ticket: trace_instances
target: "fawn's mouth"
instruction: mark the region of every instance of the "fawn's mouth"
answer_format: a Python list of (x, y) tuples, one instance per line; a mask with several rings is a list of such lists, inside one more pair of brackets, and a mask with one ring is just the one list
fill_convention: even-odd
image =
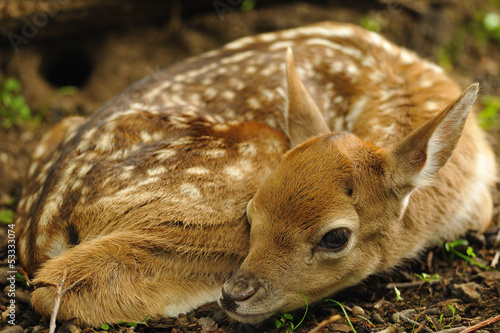
[(269, 312), (253, 313), (244, 313), (244, 311), (240, 311), (243, 309), (237, 309), (233, 311), (228, 310), (224, 309), (230, 318), (231, 318), (239, 322), (245, 323), (248, 324), (257, 324), (267, 319), (272, 316), (276, 313), (278, 312), (278, 310)]
[(267, 319), (275, 314), (285, 307), (286, 307), (287, 303), (278, 301), (274, 302), (264, 300), (263, 302), (256, 302), (251, 299), (233, 302), (232, 304), (228, 304), (221, 296), (218, 301), (218, 305), (223, 309), (224, 309), (228, 316), (236, 321), (248, 324), (257, 324)]

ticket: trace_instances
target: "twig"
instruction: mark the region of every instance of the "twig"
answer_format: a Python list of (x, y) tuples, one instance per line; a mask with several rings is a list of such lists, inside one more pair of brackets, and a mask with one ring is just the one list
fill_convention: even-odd
[(20, 273), (23, 277), (25, 279), (26, 283), (27, 286), (31, 286), (31, 281), (30, 281), (28, 273), (21, 267), (18, 267), (18, 269)]
[(500, 257), (500, 250), (497, 250), (492, 261), (490, 265), (493, 268), (495, 268), (499, 261)]
[(322, 331), (327, 324), (328, 326), (328, 324), (339, 320), (342, 319), (342, 316), (338, 314), (335, 314), (326, 319), (321, 322), (315, 327), (311, 330), (310, 329), (309, 333), (317, 333)]
[[(420, 327), (421, 324), (411, 319), (400, 313), (398, 314), (398, 318), (412, 325), (417, 325)], [(434, 331), (426, 327), (423, 327), (423, 324), (421, 330), (422, 330), (429, 333), (434, 333)]]
[(54, 333), (56, 328), (56, 319), (59, 309), (62, 297), (71, 289), (78, 284), (84, 279), (85, 279), (86, 275), (76, 281), (66, 288), (62, 289), (65, 282), (67, 278), (67, 270), (64, 270), (63, 275), (61, 281), (57, 285), (53, 283), (48, 284), (56, 286), (56, 297), (50, 320), (49, 333)]
[(423, 284), (426, 283), (432, 284), (436, 284), (440, 282), (440, 280), (433, 280), (429, 281), (422, 281), (410, 282), (394, 283), (390, 283), (386, 285), (387, 290), (388, 289), (392, 289), (395, 287), (399, 289), (405, 288), (409, 288), (418, 287)]
[(451, 328), (442, 330), (435, 333), (459, 333), (467, 327), (461, 326), (459, 327)]
[(62, 297), (62, 288), (64, 283), (65, 283), (67, 276), (67, 270), (64, 270), (62, 279), (61, 280), (58, 284), (56, 288), (56, 297), (53, 310), (51, 316), (50, 324), (49, 329), (49, 333), (54, 333), (56, 328), (56, 317), (60, 306), (60, 302)]
[(500, 321), (500, 315), (496, 315), (498, 316), (493, 317), (482, 322), (467, 328), (460, 332), (461, 333), (468, 333), (473, 332), (481, 328), (492, 324), (498, 321)]

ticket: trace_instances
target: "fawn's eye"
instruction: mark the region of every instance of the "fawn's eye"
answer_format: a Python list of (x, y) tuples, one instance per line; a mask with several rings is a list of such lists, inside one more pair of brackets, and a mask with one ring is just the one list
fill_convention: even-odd
[(351, 235), (351, 231), (346, 228), (337, 228), (326, 233), (321, 239), (319, 243), (318, 247), (325, 249), (325, 250), (338, 251), (344, 248), (347, 244)]

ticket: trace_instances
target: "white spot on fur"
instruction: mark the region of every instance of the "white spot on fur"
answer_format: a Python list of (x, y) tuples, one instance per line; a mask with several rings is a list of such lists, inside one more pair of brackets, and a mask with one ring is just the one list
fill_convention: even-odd
[(39, 227), (44, 228), (49, 225), (49, 224), (57, 213), (60, 207), (60, 205), (62, 201), (63, 200), (59, 198), (50, 200), (50, 197), (48, 201), (48, 202), (45, 203), (42, 213), (39, 220), (38, 225)]
[(226, 152), (224, 149), (208, 149), (203, 152), (204, 155), (208, 157), (215, 158), (220, 158), (224, 156), (225, 156)]
[(273, 44), (269, 46), (269, 50), (274, 51), (281, 49), (284, 49), (288, 47), (294, 46), (296, 43), (293, 41), (278, 41), (280, 42), (273, 43)]
[(44, 247), (45, 244), (48, 239), (48, 237), (46, 233), (44, 232), (40, 232), (40, 229), (38, 235), (37, 233), (36, 242), (36, 247), (40, 248)]
[(38, 159), (43, 155), (45, 154), (47, 150), (47, 146), (45, 144), (41, 143), (37, 146), (37, 147), (33, 155), (33, 159)]
[(158, 166), (154, 168), (152, 168), (147, 170), (147, 174), (150, 176), (157, 176), (165, 174), (167, 171), (167, 169), (163, 166)]
[(95, 147), (97, 151), (98, 150), (105, 152), (111, 151), (115, 148), (113, 141), (114, 137), (113, 134), (109, 133), (105, 133), (100, 137), (99, 137)]
[(252, 143), (248, 142), (242, 142), (244, 143), (240, 143), (238, 147), (238, 150), (241, 155), (251, 156), (255, 156), (257, 154), (258, 150), (256, 146)]
[(185, 195), (195, 198), (197, 198), (201, 197), (201, 193), (200, 191), (195, 185), (187, 183), (183, 183), (180, 187), (180, 192)]
[(89, 163), (87, 163), (82, 166), (82, 168), (81, 166), (77, 173), (77, 176), (81, 178), (85, 177), (89, 171), (93, 168), (93, 165)]
[(208, 99), (213, 99), (217, 94), (217, 90), (211, 86), (204, 91), (204, 96)]
[(151, 134), (145, 131), (141, 131), (140, 133), (140, 137), (142, 141), (146, 143), (151, 141), (153, 140)]
[(80, 188), (82, 185), (82, 180), (78, 179), (74, 181), (73, 181), (70, 186), (72, 190), (76, 190)]
[(363, 112), (364, 108), (369, 100), (369, 96), (361, 96), (359, 99), (352, 104), (350, 110), (345, 119), (347, 123), (347, 126), (348, 130), (352, 130), (357, 119), (361, 114)]
[(32, 163), (29, 168), (28, 175), (30, 177), (32, 177), (33, 176), (35, 172), (38, 167), (38, 161), (37, 163), (36, 161)]
[(159, 180), (160, 182), (160, 178), (158, 177), (151, 177), (153, 178), (148, 178), (138, 183), (137, 186), (146, 186), (151, 184), (158, 183)]
[(225, 90), (222, 94), (222, 95), (226, 100), (230, 101), (234, 100), (234, 99), (236, 95), (233, 91), (229, 90)]
[(434, 83), (430, 80), (424, 80), (420, 82), (420, 86), (423, 88), (427, 88), (432, 86), (433, 84)]
[(407, 65), (411, 64), (415, 62), (415, 58), (413, 54), (412, 54), (408, 51), (404, 49), (401, 49), (401, 52), (400, 57), (403, 64)]
[(220, 65), (225, 65), (227, 64), (240, 62), (254, 55), (255, 53), (255, 51), (254, 50), (250, 50), (248, 51), (237, 53), (234, 55), (224, 58), (220, 60)]
[(59, 234), (55, 235), (51, 235), (51, 237), (50, 242), (49, 242), (47, 251), (45, 253), (48, 257), (52, 258), (56, 257), (62, 253), (67, 250), (66, 240), (62, 234)]
[(327, 47), (333, 49), (360, 60), (364, 58), (363, 53), (358, 49), (357, 49), (350, 47), (341, 45), (325, 39), (316, 38), (312, 38), (307, 40), (304, 44), (309, 45), (319, 45)]
[(263, 89), (261, 92), (261, 94), (268, 100), (266, 101), (271, 101), (275, 98), (276, 94), (273, 92), (267, 89)]
[(157, 150), (155, 154), (157, 158), (158, 159), (163, 161), (168, 159), (176, 155), (177, 154), (176, 150), (172, 149), (165, 149), (163, 150)]
[(215, 131), (227, 131), (229, 130), (229, 126), (226, 124), (217, 124), (212, 127)]
[(429, 111), (440, 110), (440, 105), (437, 103), (433, 101), (428, 101), (423, 105), (424, 110)]
[(338, 73), (343, 71), (344, 69), (344, 63), (343, 63), (339, 61), (336, 61), (332, 63), (330, 67), (332, 73)]
[(259, 100), (258, 99), (254, 97), (249, 97), (251, 98), (248, 98), (247, 102), (250, 107), (256, 110), (260, 109), (261, 108), (261, 104)]
[(270, 42), (275, 41), (278, 37), (279, 36), (275, 33), (266, 33), (261, 35), (260, 35), (258, 39), (263, 42)]
[(233, 77), (231, 77), (228, 82), (230, 86), (237, 90), (241, 90), (241, 89), (245, 88), (245, 83), (243, 81)]
[(201, 167), (192, 167), (185, 170), (185, 173), (195, 175), (205, 175), (210, 173), (210, 172), (207, 168)]
[(351, 64), (349, 65), (348, 65), (346, 69), (348, 75), (349, 74), (351, 76), (358, 76), (359, 74), (359, 70), (355, 65)]
[(248, 74), (253, 74), (257, 72), (257, 68), (254, 66), (249, 66), (245, 68), (245, 73)]
[(182, 137), (170, 142), (170, 145), (173, 146), (188, 145), (192, 143), (193, 142), (192, 137), (186, 136), (187, 137)]

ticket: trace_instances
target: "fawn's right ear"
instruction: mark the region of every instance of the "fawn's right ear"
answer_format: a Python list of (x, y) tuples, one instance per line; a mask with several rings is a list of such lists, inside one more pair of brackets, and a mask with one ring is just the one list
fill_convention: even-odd
[(290, 140), (292, 148), (312, 137), (324, 134), (330, 133), (330, 130), (317, 106), (301, 81), (295, 69), (292, 50), (288, 47), (287, 52), (286, 72), (288, 91), (288, 107), (286, 111), (285, 118), (287, 122), (287, 134)]
[(436, 175), (451, 156), (457, 144), (470, 111), (478, 93), (479, 85), (476, 83), (467, 88), (462, 94), (443, 111), (427, 121), (411, 133), (393, 148), (389, 153), (388, 159), (389, 163), (389, 168), (393, 185), (401, 189), (405, 188), (410, 189), (418, 186), (422, 186), (431, 184)]

